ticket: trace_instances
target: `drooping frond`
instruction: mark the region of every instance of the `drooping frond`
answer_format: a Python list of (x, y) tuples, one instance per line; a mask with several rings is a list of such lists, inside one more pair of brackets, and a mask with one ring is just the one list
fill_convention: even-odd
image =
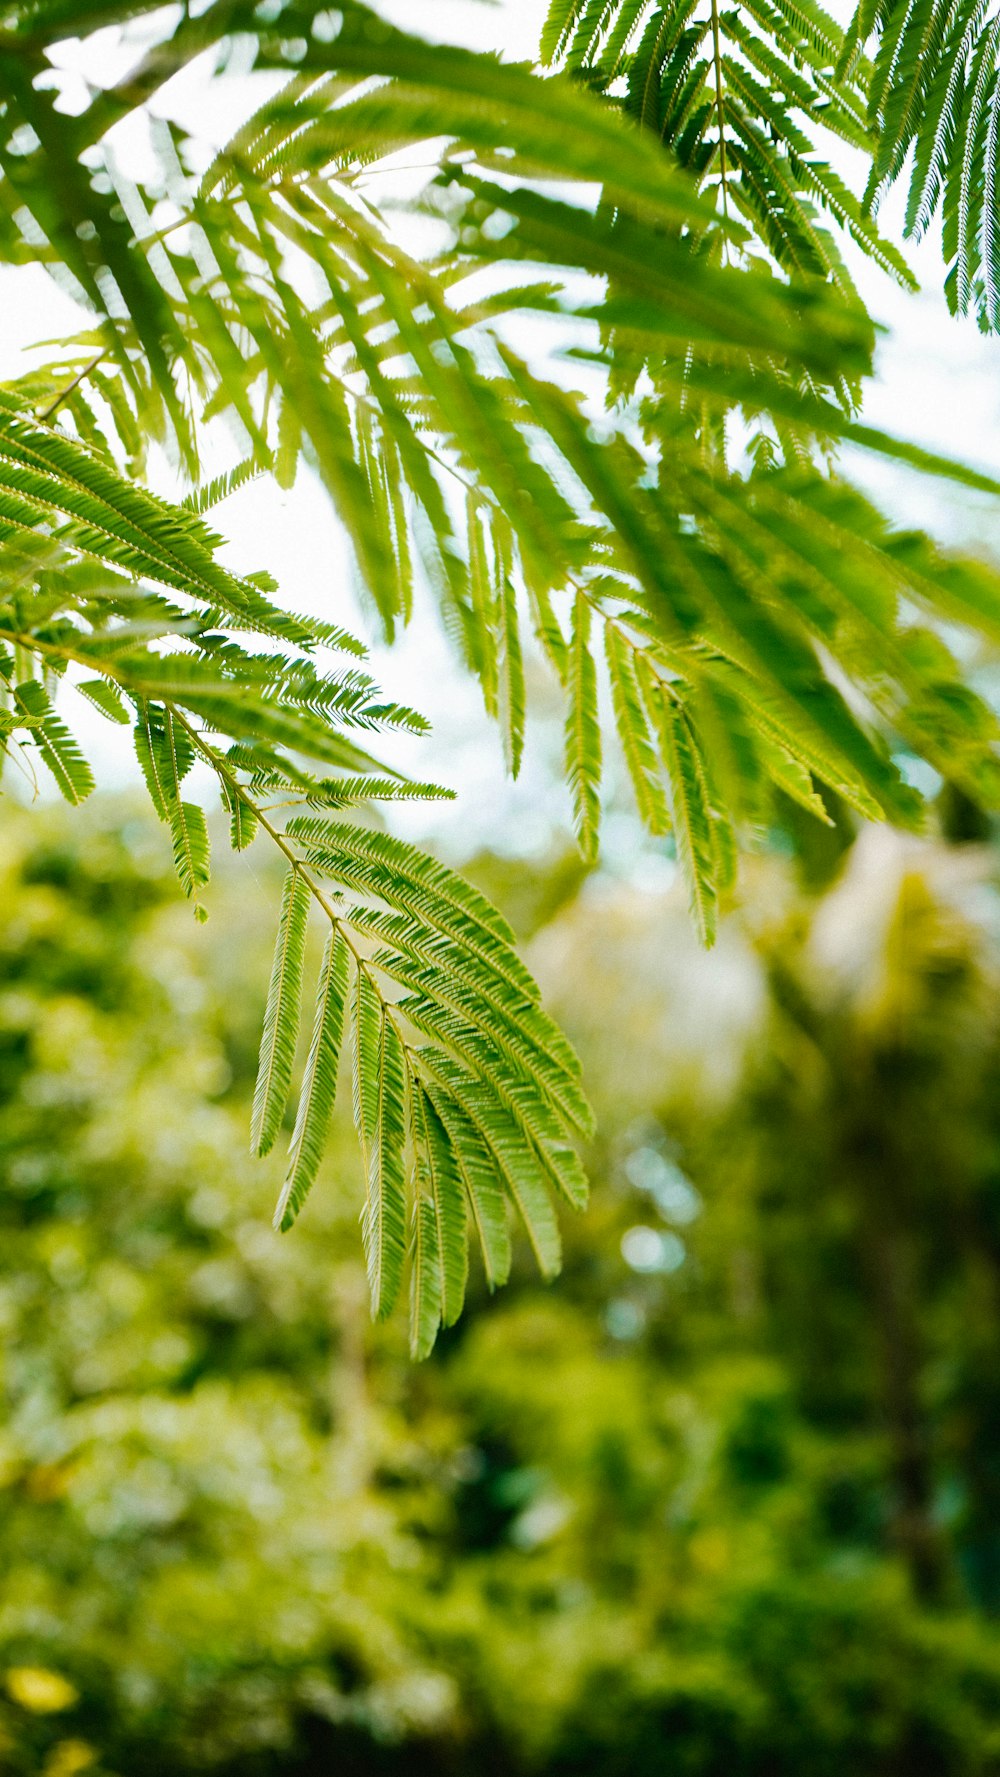
[[(349, 535), (367, 608), (388, 638), (410, 619), (415, 585), (428, 583), (517, 772), (526, 742), (526, 658), (533, 640), (564, 698), (568, 802), (586, 856), (597, 851), (606, 702), (641, 816), (656, 836), (671, 835), (702, 936), (710, 941), (742, 837), (759, 835), (787, 796), (823, 820), (830, 790), (865, 818), (920, 820), (903, 755), (914, 752), (988, 806), (998, 803), (997, 720), (958, 664), (969, 640), (1000, 637), (1000, 579), (990, 567), (942, 556), (924, 536), (897, 533), (828, 467), (838, 440), (999, 492), (982, 478), (865, 428), (852, 415), (874, 340), (841, 261), (839, 234), (905, 282), (904, 263), (824, 155), (823, 131), (875, 156), (871, 203), (915, 143), (911, 226), (921, 226), (941, 199), (959, 306), (982, 284), (987, 315), (996, 307), (997, 28), (971, 0), (865, 5), (847, 38), (813, 0), (753, 0), (729, 12), (699, 0), (554, 0), (543, 44), (555, 74), (424, 41), (354, 0), (334, 10), (298, 0), (207, 0), (199, 9), (14, 0), (0, 34), (0, 261), (45, 264), (90, 312), (83, 332), (0, 394), (0, 750), (43, 763), (71, 802), (93, 782), (66, 718), (74, 685), (109, 722), (128, 728), (183, 888), (200, 909), (209, 869), (207, 821), (192, 788), (195, 764), (216, 774), (234, 848), (272, 843), (289, 867), (262, 1038), (252, 1143), (265, 1153), (281, 1134), (295, 1073), (310, 918), (327, 929), (277, 1220), (287, 1227), (316, 1179), (345, 1056), (366, 1177), (362, 1225), (374, 1313), (388, 1314), (410, 1269), (411, 1340), (420, 1355), (461, 1309), (471, 1231), (492, 1287), (508, 1277), (514, 1221), (547, 1276), (559, 1266), (558, 1200), (580, 1207), (587, 1188), (575, 1142), (591, 1129), (579, 1068), (497, 914), (465, 879), (374, 824), (377, 803), (448, 792), (411, 782), (367, 749), (423, 721), (378, 692), (347, 629), (284, 611), (270, 580), (227, 570), (203, 514), (251, 476), (315, 469)], [(238, 40), (258, 71), (285, 76), (221, 152), (144, 107), (181, 68)], [(125, 78), (67, 114), (47, 54), (69, 27), (83, 33), (148, 13), (151, 46)], [(399, 153), (432, 163), (416, 204), (433, 219), (431, 251), (410, 253), (377, 193)], [(519, 332), (553, 322), (587, 377), (585, 396), (516, 351)], [(162, 445), (192, 491), (175, 505), (141, 485), (148, 444)], [(130, 114), (148, 129), (142, 179), (118, 165), (111, 128)], [(204, 481), (201, 446), (218, 420), (236, 436), (231, 469)]]
[(79, 804), (94, 787), (93, 775), (73, 736), (57, 715), (43, 685), (37, 680), (28, 680), (14, 687), (13, 702), (19, 726), (24, 728), (49, 769), (61, 793), (70, 803)]
[[(692, 6), (557, 6), (545, 43), (607, 97), (446, 45), (430, 46), (352, 3), (316, 27), (315, 8), (288, 3), (271, 15), (220, 2), (165, 28), (154, 54), (114, 95), (96, 92), (76, 131), (76, 153), (99, 158), (108, 124), (147, 100), (153, 83), (237, 29), (251, 34), (259, 67), (289, 76), (195, 182), (182, 129), (151, 126), (159, 174), (139, 190), (116, 167), (111, 187), (133, 230), (129, 252), (156, 296), (138, 318), (122, 283), (114, 305), (87, 297), (104, 318), (80, 347), (80, 383), (67, 362), (44, 402), (89, 440), (87, 518), (105, 552), (126, 547), (139, 514), (105, 505), (113, 469), (100, 428), (72, 403), (94, 377), (120, 448), (134, 454), (136, 431), (172, 437), (179, 460), (202, 422), (228, 412), (248, 447), (232, 477), (272, 470), (287, 482), (301, 453), (314, 462), (352, 538), (368, 595), (388, 636), (409, 616), (413, 575), (428, 574), (450, 630), (500, 724), (509, 769), (518, 770), (525, 739), (524, 625), (527, 620), (568, 693), (567, 753), (580, 834), (590, 850), (596, 833), (598, 752), (588, 608), (579, 591), (611, 568), (655, 602), (654, 620), (676, 641), (698, 628), (707, 579), (687, 534), (690, 510), (672, 466), (687, 440), (687, 468), (712, 460), (724, 480), (727, 508), (750, 497), (730, 484), (725, 435), (736, 408), (780, 459), (807, 461), (813, 439), (861, 436), (844, 408), (845, 393), (870, 364), (871, 328), (847, 289), (834, 246), (811, 212), (815, 202), (878, 256), (883, 250), (860, 209), (802, 131), (821, 125), (862, 146), (868, 129), (858, 93), (832, 81), (842, 35), (813, 1), (759, 0), (736, 15)], [(512, 323), (558, 310), (589, 331), (609, 395), (625, 393), (644, 369), (656, 402), (615, 419), (598, 447), (584, 407), (557, 394), (508, 350)], [(450, 247), (425, 261), (408, 254), (378, 213), (375, 171), (393, 150), (418, 147), (439, 161), (424, 202), (438, 203), (453, 232)], [(317, 690), (301, 664), (294, 675), (257, 665), (274, 683), (226, 718), (235, 739), (289, 745), (288, 700), (316, 715), (318, 697), (335, 701), (355, 728), (383, 718), (359, 673)], [(213, 583), (193, 514), (180, 539), (162, 532), (144, 569), (176, 589), (200, 561), (204, 603), (235, 619), (234, 585)], [(188, 708), (216, 723), (225, 692), (199, 660), (145, 666), (150, 701), (184, 685)], [(619, 662), (613, 696), (633, 775), (654, 826), (663, 827), (666, 807), (635, 750), (642, 729), (626, 721), (628, 685)], [(98, 292), (114, 281), (119, 235), (95, 214), (82, 232)], [(314, 757), (346, 770), (349, 742), (313, 724)], [(277, 622), (263, 591), (239, 590), (250, 625)], [(729, 550), (724, 567), (753, 601), (764, 587)], [(156, 324), (174, 392), (168, 399), (145, 333)], [(15, 465), (24, 496), (42, 494), (30, 456)], [(157, 231), (144, 217), (169, 202), (179, 226)], [(194, 880), (186, 829), (174, 816), (179, 860)], [(27, 21), (10, 55), (39, 53)], [(81, 523), (80, 494), (60, 488), (68, 516)], [(36, 152), (26, 135), (18, 176), (30, 177)], [(702, 546), (721, 569), (710, 517)], [(15, 444), (30, 423), (22, 412), (7, 427)], [(195, 430), (174, 423), (174, 394)], [(606, 280), (606, 299), (594, 302), (593, 279)], [(88, 202), (107, 209), (100, 183)]]
[[(504, 920), (472, 885), (416, 848), (358, 820), (380, 801), (445, 792), (391, 774), (349, 736), (421, 725), (413, 712), (387, 701), (357, 664), (341, 668), (329, 640), (356, 645), (334, 627), (289, 617), (270, 602), (259, 581), (240, 579), (218, 564), (215, 539), (193, 512), (148, 497), (81, 445), (11, 410), (0, 417), (0, 545), (8, 575), (0, 615), (0, 745), (37, 751), (71, 802), (86, 796), (94, 780), (48, 687), (78, 684), (92, 706), (117, 727), (131, 723), (136, 753), (154, 810), (168, 828), (180, 885), (197, 897), (208, 882), (208, 830), (203, 807), (186, 792), (196, 761), (217, 775), (236, 850), (263, 833), (288, 862), (263, 1029), (251, 1132), (254, 1151), (265, 1155), (279, 1138), (295, 1069), (310, 911), (329, 928), (276, 1220), (285, 1229), (295, 1220), (321, 1167), (343, 1049), (351, 1049), (366, 1186), (362, 1224), (376, 1315), (391, 1312), (412, 1248), (417, 1351), (427, 1351), (438, 1323), (455, 1319), (464, 1297), (469, 1219), (481, 1237), (489, 1281), (501, 1282), (509, 1266), (509, 1238), (494, 1156), (501, 1143), (510, 1213), (521, 1213), (545, 1270), (555, 1264), (554, 1195), (581, 1202), (582, 1172), (571, 1140), (591, 1127), (576, 1057), (545, 1012)], [(276, 826), (274, 800), (287, 812)]]
[(738, 8), (721, 8), (712, 0), (662, 0), (638, 6), (631, 0), (610, 0), (598, 6), (553, 0), (541, 46), (546, 59), (583, 77), (658, 140), (670, 156), (693, 175), (701, 191), (714, 194), (721, 211), (746, 223), (759, 250), (796, 277), (827, 279), (847, 292), (851, 284), (830, 226), (843, 231), (896, 281), (913, 285), (912, 276), (894, 244), (880, 234), (861, 203), (830, 165), (823, 144), (829, 135), (869, 154), (876, 143), (865, 112), (864, 67), (854, 66), (851, 79), (835, 77), (844, 42), (841, 28), (820, 6), (783, 0), (752, 0)]
[(865, 201), (873, 214), (887, 190), (909, 170), (905, 232), (919, 240), (939, 210), (942, 214), (947, 298), (953, 311), (975, 310), (984, 329), (1000, 326), (1000, 225), (998, 221), (997, 143), (1000, 130), (1000, 18), (989, 0), (890, 0), (875, 9), (859, 4), (848, 30), (837, 73), (845, 79), (859, 50), (871, 41), (874, 59), (866, 83), (867, 121), (872, 143), (872, 164)]
[(334, 1103), (347, 988), (347, 947), (341, 931), (334, 925), (329, 932), (318, 982), (311, 1040), (303, 1076), (295, 1124), (290, 1144), (287, 1176), (275, 1212), (275, 1225), (286, 1230), (296, 1218), (320, 1167)]
[(585, 595), (581, 590), (574, 600), (569, 672), (567, 685), (568, 705), (565, 729), (565, 752), (566, 774), (573, 806), (574, 824), (581, 850), (585, 858), (592, 860), (597, 852), (600, 817), (601, 734), (597, 703), (597, 683), (595, 663), (590, 644), (591, 610)]
[[(281, 1125), (290, 1085), (299, 1020), (305, 941), (310, 901), (308, 886), (294, 866), (286, 876), (264, 1021), (258, 1072), (254, 1094), (251, 1147), (259, 1156), (269, 1152)], [(234, 797), (236, 807), (243, 807), (242, 798)]]

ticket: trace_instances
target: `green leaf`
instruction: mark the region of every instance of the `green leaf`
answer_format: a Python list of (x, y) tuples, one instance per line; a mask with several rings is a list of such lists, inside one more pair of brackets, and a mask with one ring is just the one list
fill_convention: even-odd
[(511, 1247), (503, 1195), (490, 1151), (461, 1106), (432, 1080), (426, 1089), (449, 1139), (455, 1165), (466, 1191), (469, 1207), (478, 1237), (487, 1281), (491, 1290), (507, 1282), (511, 1263)]
[(299, 1096), (296, 1118), (290, 1145), (286, 1178), (274, 1213), (275, 1226), (287, 1231), (295, 1220), (314, 1181), (321, 1162), (334, 1103), (347, 988), (348, 950), (339, 932), (333, 927), (328, 935), (317, 988), (312, 1034)]
[(210, 844), (205, 814), (200, 805), (176, 800), (168, 804), (168, 817), (172, 838), (175, 870), (186, 895), (190, 897), (207, 884), (210, 877)]
[(413, 1207), (410, 1260), (410, 1351), (412, 1359), (419, 1361), (427, 1357), (433, 1347), (441, 1320), (441, 1282), (438, 1249), (438, 1228), (433, 1203), (427, 1196), (418, 1196)]
[(525, 1141), (521, 1129), (487, 1084), (466, 1073), (442, 1054), (431, 1062), (436, 1080), (455, 1098), (493, 1160), (505, 1191), (518, 1210), (542, 1276), (556, 1276), (561, 1264), (561, 1243), (558, 1224), (544, 1174), (536, 1152)]
[(673, 827), (677, 845), (678, 856), (688, 887), (692, 914), (703, 943), (711, 947), (716, 935), (717, 895), (717, 854), (705, 768), (696, 737), (678, 699), (671, 689), (647, 672), (643, 676), (643, 687), (652, 719), (655, 724), (668, 777)]
[(399, 1293), (406, 1255), (406, 1204), (403, 1165), (405, 1072), (402, 1047), (388, 1008), (378, 998), (363, 966), (358, 967), (354, 1001), (355, 1057), (355, 1116), (366, 1165), (366, 1194), (362, 1226), (373, 1318), (387, 1318)]
[(205, 815), (201, 806), (181, 800), (181, 785), (194, 761), (193, 745), (185, 727), (178, 723), (169, 709), (157, 707), (143, 702), (134, 736), (137, 754), (156, 813), (170, 826), (175, 869), (184, 892), (190, 897), (207, 884), (210, 874), (210, 843)]
[(262, 1156), (270, 1151), (278, 1132), (286, 1106), (299, 1027), (302, 976), (311, 893), (302, 873), (292, 868), (286, 874), (261, 1040), (259, 1062), (254, 1094), (251, 1130), (251, 1151)]
[(170, 792), (169, 780), (166, 774), (162, 713), (144, 701), (141, 705), (133, 737), (136, 754), (154, 809), (159, 819), (165, 822), (169, 819), (168, 805)]
[(414, 1092), (414, 1121), (423, 1164), (423, 1174), (433, 1207), (436, 1228), (435, 1249), (440, 1278), (438, 1293), (442, 1323), (448, 1327), (458, 1319), (464, 1303), (467, 1274), (467, 1231), (463, 1187), (446, 1130), (425, 1090), (419, 1087)]
[(105, 678), (78, 682), (76, 688), (104, 715), (113, 722), (120, 725), (128, 725), (130, 718), (128, 711), (116, 687)]
[(516, 779), (519, 773), (523, 755), (525, 720), (525, 691), (524, 668), (519, 628), (516, 593), (509, 576), (501, 564), (498, 574), (496, 590), (499, 624), (497, 671), (498, 679), (498, 706), (505, 760), (510, 775)]
[(302, 844), (310, 860), (348, 886), (356, 886), (365, 894), (376, 895), (447, 936), (535, 1005), (539, 997), (537, 985), (515, 952), (511, 930), (496, 910), (464, 877), (397, 837), (342, 823), (296, 815), (288, 824), (287, 833)]
[(35, 680), (28, 680), (15, 687), (14, 698), (24, 726), (29, 729), (34, 743), (64, 798), (75, 805), (83, 801), (94, 788), (93, 775), (74, 738), (56, 713), (42, 684)]
[(618, 734), (640, 815), (651, 832), (659, 836), (669, 830), (670, 818), (657, 759), (640, 693), (632, 649), (621, 631), (613, 622), (605, 625), (605, 640), (613, 706)]
[(596, 857), (600, 819), (601, 733), (598, 714), (596, 668), (589, 644), (590, 624), (590, 607), (583, 593), (577, 592), (574, 602), (569, 676), (567, 684), (568, 706), (565, 724), (565, 750), (566, 772), (572, 799), (574, 826), (582, 854), (590, 862)]
[(233, 850), (239, 852), (248, 848), (255, 838), (259, 828), (259, 816), (255, 807), (243, 796), (232, 789), (224, 779), (220, 782), (223, 804), (230, 816), (230, 841)]

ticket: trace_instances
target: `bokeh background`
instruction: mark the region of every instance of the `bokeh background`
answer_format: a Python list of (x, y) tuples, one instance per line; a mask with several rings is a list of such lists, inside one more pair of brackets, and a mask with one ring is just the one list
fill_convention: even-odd
[[(508, 787), (496, 743), (427, 611), (399, 649), (375, 653), (386, 686), (432, 714), (436, 736), (406, 764), (457, 785), (455, 812), (408, 810), (406, 832), (443, 849), (503, 906), (582, 1058), (598, 1117), (591, 1210), (565, 1225), (566, 1272), (546, 1289), (520, 1251), (510, 1287), (492, 1299), (475, 1278), (468, 1313), (423, 1366), (409, 1364), (403, 1323), (370, 1327), (357, 1224), (361, 1185), (347, 1105), (309, 1207), (289, 1237), (270, 1230), (280, 1162), (251, 1162), (246, 1136), (278, 881), (261, 848), (219, 862), (205, 930), (178, 896), (165, 840), (97, 727), (87, 731), (105, 786), (81, 813), (6, 781), (0, 807), (0, 1766), (13, 1777), (307, 1777), (634, 1777), (996, 1777), (1000, 1763), (1000, 850), (981, 814), (932, 780), (933, 832), (905, 840), (840, 818), (829, 832), (789, 808), (750, 858), (715, 952), (697, 950), (668, 848), (642, 839), (611, 759), (604, 860), (586, 873), (571, 847), (558, 765), (558, 716), (538, 675), (527, 773)], [(865, 412), (875, 422), (993, 468), (1000, 462), (998, 346), (945, 315), (933, 241), (918, 256), (930, 293), (912, 300), (865, 286), (890, 326)], [(288, 494), (246, 489), (218, 512), (237, 562), (275, 570), (290, 603), (366, 627), (334, 521), (307, 476)], [(982, 502), (881, 476), (879, 498), (958, 543), (996, 550), (997, 513)], [(528, 55), (545, 6), (436, 0), (424, 27)], [(5, 273), (6, 351), (77, 325), (39, 272)]]
[(797, 862), (761, 851), (713, 954), (699, 953), (677, 890), (608, 873), (587, 876), (564, 844), (534, 862), (480, 850), (467, 867), (511, 914), (556, 1011), (580, 1046), (599, 1118), (592, 1210), (566, 1224), (566, 1273), (544, 1288), (521, 1252), (510, 1287), (493, 1298), (476, 1282), (468, 1314), (421, 1367), (407, 1361), (404, 1324), (370, 1328), (356, 1227), (360, 1187), (348, 1109), (306, 1213), (289, 1237), (269, 1228), (278, 1174), (246, 1157), (246, 1131), (276, 883), (253, 851), (221, 868), (207, 929), (179, 901), (161, 833), (132, 799), (108, 795), (82, 814), (4, 808), (0, 899), (0, 1316), (4, 1413), (0, 1439), (0, 1760), (5, 1771), (54, 1777), (205, 1773), (583, 1777), (665, 1770), (691, 1777), (940, 1777), (1000, 1771), (1000, 918), (996, 855), (966, 808), (942, 805), (940, 841), (825, 830)]

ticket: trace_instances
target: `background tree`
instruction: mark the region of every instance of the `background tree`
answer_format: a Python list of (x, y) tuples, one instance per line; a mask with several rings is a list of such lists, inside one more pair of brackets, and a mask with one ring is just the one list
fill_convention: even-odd
[[(595, 1205), (568, 1227), (566, 1274), (557, 1293), (541, 1289), (522, 1239), (508, 1292), (492, 1300), (477, 1266), (468, 1314), (415, 1369), (401, 1324), (366, 1327), (353, 1223), (360, 1180), (349, 1112), (337, 1113), (332, 1179), (291, 1242), (275, 1242), (268, 1218), (279, 1167), (238, 1158), (255, 1073), (257, 1007), (246, 994), (248, 933), (276, 887), (236, 861), (219, 872), (220, 937), (209, 947), (174, 899), (153, 824), (106, 800), (67, 828), (54, 814), (6, 816), (0, 957), (3, 1387), (0, 1658), (4, 1766), (14, 1773), (305, 1771), (623, 1773), (667, 1756), (698, 1777), (802, 1771), (990, 1777), (997, 1770), (996, 1293), (997, 926), (993, 860), (911, 844), (859, 852), (832, 890), (804, 899), (783, 867), (762, 866), (711, 960), (700, 955), (680, 896), (618, 888), (573, 898), (560, 861), (532, 904), (520, 893), (519, 929), (587, 1061), (603, 1136), (591, 1155)], [(878, 1204), (852, 1164), (861, 1131), (886, 1157)], [(859, 956), (856, 907), (876, 874), (883, 898)], [(908, 1327), (905, 1413), (893, 1385), (899, 1314)], [(505, 861), (479, 858), (473, 873), (504, 901)], [(898, 1245), (888, 1320), (881, 1275), (886, 1241)], [(914, 1448), (923, 1465), (918, 1512), (910, 1490)]]

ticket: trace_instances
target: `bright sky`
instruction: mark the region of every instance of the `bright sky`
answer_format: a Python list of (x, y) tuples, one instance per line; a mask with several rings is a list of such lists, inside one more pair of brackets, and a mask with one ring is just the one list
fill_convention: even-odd
[[(484, 719), (477, 689), (455, 666), (432, 618), (422, 613), (395, 650), (373, 649), (374, 672), (387, 691), (424, 710), (435, 726), (431, 740), (392, 745), (392, 760), (424, 778), (436, 777), (459, 790), (458, 804), (407, 810), (404, 823), (411, 834), (459, 836), (463, 846), (495, 840), (502, 830), (512, 849), (531, 853), (566, 816), (563, 794), (542, 756), (551, 739), (551, 724), (529, 749), (519, 784), (511, 785), (503, 775), (497, 738)], [(872, 310), (890, 329), (879, 348), (878, 375), (868, 392), (864, 416), (894, 433), (1000, 472), (1000, 340), (980, 336), (973, 322), (951, 319), (940, 294), (941, 264), (935, 240), (909, 255), (925, 289), (917, 298), (903, 294), (864, 261), (853, 267)], [(365, 634), (351, 590), (348, 554), (326, 500), (309, 475), (302, 475), (290, 494), (264, 482), (246, 488), (215, 510), (214, 523), (231, 539), (230, 560), (240, 568), (266, 567), (276, 574), (285, 600), (293, 607), (333, 616)], [(417, 10), (411, 0), (384, 0), (384, 10), (401, 24), (482, 47), (499, 47), (512, 59), (529, 58), (535, 50), (547, 0), (437, 0)], [(902, 519), (923, 524), (947, 541), (996, 542), (1000, 514), (988, 504), (946, 485), (929, 488), (894, 469), (852, 463), (852, 470)], [(5, 320), (0, 376), (16, 369), (20, 348), (76, 330), (81, 317), (40, 270), (0, 270)], [(121, 782), (130, 770), (119, 735), (85, 706), (79, 711), (88, 749), (102, 782)], [(884, 231), (899, 238), (898, 212), (886, 207)], [(225, 134), (230, 120), (213, 113), (213, 124)]]

